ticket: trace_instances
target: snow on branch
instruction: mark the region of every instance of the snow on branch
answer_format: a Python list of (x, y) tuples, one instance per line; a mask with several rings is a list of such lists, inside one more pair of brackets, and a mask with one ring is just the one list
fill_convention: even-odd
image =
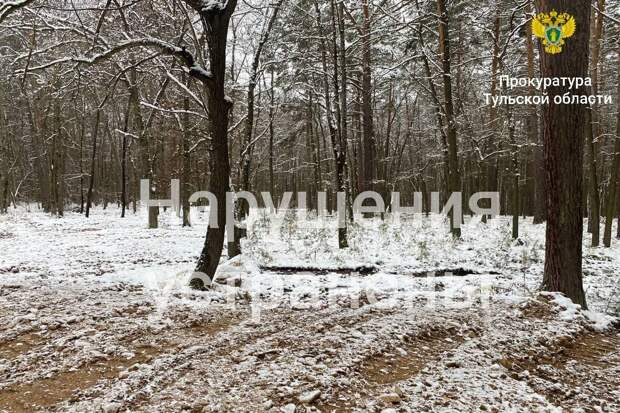
[(201, 0), (199, 3), (201, 4), (201, 8), (202, 12), (207, 13), (221, 11), (225, 10), (226, 6), (226, 1), (212, 0)]
[(0, 23), (7, 18), (10, 14), (19, 9), (26, 6), (35, 0), (17, 0), (15, 1), (0, 1)]
[(197, 12), (203, 15), (223, 14), (225, 13), (232, 14), (232, 12), (236, 6), (237, 0), (185, 0), (185, 2)]
[(89, 57), (85, 56), (75, 57), (71, 56), (58, 59), (36, 66), (20, 70), (16, 73), (22, 74), (28, 71), (33, 71), (42, 70), (59, 64), (68, 63), (72, 63), (88, 65), (92, 65), (108, 59), (125, 50), (137, 47), (149, 47), (158, 49), (161, 53), (177, 57), (182, 60), (187, 68), (190, 75), (205, 83), (212, 83), (212, 74), (207, 70), (196, 63), (192, 54), (183, 47), (176, 46), (162, 40), (154, 38), (144, 38), (125, 41), (98, 54)]

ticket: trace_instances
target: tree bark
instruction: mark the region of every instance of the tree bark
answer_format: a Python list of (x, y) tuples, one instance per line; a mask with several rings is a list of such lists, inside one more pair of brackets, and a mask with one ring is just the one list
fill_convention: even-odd
[[(323, 83), (327, 122), (332, 145), (335, 163), (335, 186), (336, 192), (347, 192), (344, 183), (344, 176), (346, 165), (346, 152), (341, 145), (337, 127), (334, 121), (332, 109), (327, 63), (327, 50), (325, 37), (321, 35), (320, 45), (320, 49), (323, 72)], [(339, 248), (345, 248), (348, 246), (347, 233), (347, 229), (345, 225), (344, 227), (338, 229), (338, 238)], [(320, 9), (317, 1), (315, 0), (315, 7), (317, 26), (323, 33)], [(334, 75), (337, 71), (337, 65), (334, 66)], [(336, 88), (338, 84), (336, 80), (334, 84)], [(337, 35), (334, 31), (333, 36)]]
[(422, 57), (425, 74), (428, 80), (430, 94), (434, 104), (433, 107), (436, 120), (440, 135), (440, 142), (442, 150), (443, 164), (443, 178), (446, 183), (444, 190), (447, 192), (448, 183), (450, 175), (450, 167), (448, 143), (445, 129), (443, 119), (442, 107), (436, 87), (433, 79), (433, 75), (431, 70), (428, 56), (426, 54), (424, 40), (422, 33), (422, 26), (420, 25), (418, 29), (418, 36), (422, 50)]
[(274, 131), (275, 101), (274, 76), (273, 70), (270, 72), (271, 76), (271, 91), (269, 95), (270, 96), (269, 117), (269, 186), (273, 199), (277, 199), (275, 192), (274, 171)]
[(127, 202), (127, 135), (129, 128), (129, 121), (131, 113), (131, 103), (128, 98), (126, 113), (125, 111), (123, 130), (122, 140), (121, 157), (121, 218), (124, 218), (126, 214)]
[[(551, 100), (543, 109), (544, 130), (544, 151), (546, 178), (547, 206), (546, 251), (543, 288), (548, 291), (558, 291), (563, 293), (576, 303), (586, 307), (586, 302), (582, 278), (582, 241), (583, 237), (582, 182), (583, 159), (584, 143), (583, 135), (587, 122), (587, 106), (574, 104), (566, 105), (553, 103), (554, 96), (562, 95), (568, 91), (566, 87), (549, 87), (547, 91)], [(591, 4), (589, 0), (536, 0), (538, 12), (549, 12), (553, 9), (569, 13), (577, 20), (578, 30), (567, 42), (562, 53), (550, 54), (545, 52), (539, 42), (541, 72), (544, 77), (586, 77), (588, 73), (588, 64)], [(586, 95), (590, 92), (582, 88), (571, 93)]]
[[(459, 192), (461, 188), (460, 175), (458, 161), (457, 132), (457, 126), (454, 111), (452, 92), (451, 59), (450, 52), (449, 27), (449, 17), (444, 0), (437, 0), (437, 11), (439, 18), (439, 36), (440, 48), (442, 59), (443, 81), (445, 113), (447, 126), (447, 137), (449, 166), (448, 189), (448, 194)], [(455, 215), (452, 209), (449, 216), (452, 236), (459, 238), (461, 235), (461, 228), (455, 225)]]
[[(603, 240), (605, 247), (611, 247), (612, 230), (614, 214), (616, 207), (618, 186), (620, 183), (620, 110), (618, 110), (617, 117), (615, 142), (614, 147), (613, 164), (609, 182), (609, 187), (607, 197), (605, 216), (605, 224)], [(618, 92), (617, 96), (620, 96), (620, 72), (619, 70), (618, 79)], [(619, 224), (618, 235), (620, 235), (620, 221)], [(618, 44), (620, 47), (620, 34), (618, 40)], [(620, 54), (618, 60), (620, 68)]]
[(588, 159), (589, 163), (588, 167), (590, 208), (589, 215), (588, 228), (592, 236), (591, 247), (598, 247), (600, 243), (600, 202), (599, 181), (597, 167), (597, 152), (594, 140), (593, 107), (588, 107), (586, 115), (586, 128), (585, 132), (588, 151)]
[(368, 0), (362, 0), (362, 14), (363, 18), (361, 26), (361, 50), (362, 54), (361, 58), (362, 66), (361, 102), (362, 120), (362, 156), (361, 169), (362, 183), (360, 191), (372, 191), (375, 187), (375, 181), (377, 174), (377, 162), (376, 147), (372, 103), (372, 61), (371, 46), (372, 42), (371, 33), (371, 20)]
[[(490, 95), (494, 98), (498, 93), (498, 78), (501, 66), (500, 53), (500, 44), (501, 24), (500, 7), (498, 4), (493, 27), (493, 56), (491, 66), (491, 82)], [(490, 135), (488, 147), (488, 153), (496, 152), (500, 128), (500, 120), (498, 110), (495, 105), (490, 105), (489, 110), (489, 118)], [(488, 157), (486, 164), (486, 182), (487, 180), (486, 190), (492, 192), (497, 192), (498, 188), (498, 169), (497, 165), (498, 161), (498, 155), (493, 155)], [(484, 215), (481, 220), (486, 223), (490, 216)], [(490, 208), (490, 201), (485, 201), (485, 206)]]
[[(229, 190), (230, 180), (230, 165), (228, 147), (228, 132), (229, 112), (233, 104), (225, 93), (226, 51), (227, 35), (230, 19), (237, 4), (237, 0), (229, 0), (223, 10), (207, 11), (201, 11), (208, 47), (211, 78), (206, 81), (207, 93), (207, 105), (209, 110), (211, 139), (209, 192), (215, 195), (218, 202), (217, 217), (217, 223), (210, 222), (204, 245), (197, 263), (196, 272), (202, 273), (213, 279), (219, 263), (225, 240), (226, 210), (225, 203), (226, 194)], [(200, 288), (201, 284), (193, 279), (191, 285), (196, 288)]]
[[(592, 247), (598, 247), (600, 243), (600, 225), (601, 207), (598, 166), (598, 149), (599, 145), (596, 143), (600, 134), (598, 110), (598, 106), (594, 104), (590, 106), (588, 113), (588, 128), (586, 132), (589, 165), (588, 166), (590, 208), (589, 215), (589, 223), (588, 228), (592, 235)], [(597, 96), (598, 92), (599, 76), (600, 44), (603, 27), (603, 17), (600, 13), (596, 13), (592, 35), (590, 67), (592, 82), (592, 94)], [(598, 0), (598, 9), (604, 12), (605, 4), (605, 0)]]
[(91, 159), (89, 180), (89, 184), (87, 192), (86, 207), (85, 216), (88, 218), (90, 214), (90, 210), (92, 205), (92, 200), (95, 178), (95, 164), (97, 153), (97, 145), (100, 123), (101, 111), (101, 107), (98, 107), (96, 111), (95, 118), (92, 135), (92, 146)]
[[(189, 102), (189, 97), (186, 95), (183, 102), (184, 112), (182, 120), (182, 140), (181, 147), (182, 161), (181, 184), (180, 192), (182, 207), (182, 226), (187, 227), (191, 226), (190, 217), (190, 205), (189, 201), (190, 193), (189, 187), (191, 171), (190, 135), (189, 128), (189, 111), (190, 107)], [(185, 84), (189, 87), (190, 83), (188, 78)]]

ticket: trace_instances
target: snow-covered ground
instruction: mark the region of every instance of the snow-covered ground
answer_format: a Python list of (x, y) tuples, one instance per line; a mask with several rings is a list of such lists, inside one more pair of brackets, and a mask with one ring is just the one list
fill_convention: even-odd
[(219, 283), (204, 293), (186, 287), (205, 236), (207, 214), (195, 214), (193, 228), (182, 228), (176, 216), (162, 212), (160, 229), (148, 230), (144, 214), (120, 219), (117, 210), (95, 209), (90, 219), (71, 213), (59, 220), (40, 212), (21, 209), (0, 217), (0, 411), (73, 411), (86, 412), (165, 411), (220, 412), (387, 411), (620, 411), (620, 335), (613, 321), (619, 310), (620, 242), (610, 248), (585, 249), (584, 280), (590, 312), (583, 312), (561, 296), (538, 293), (544, 259), (544, 226), (523, 222), (519, 241), (512, 241), (509, 218), (495, 218), (485, 225), (476, 217), (465, 224), (461, 241), (449, 236), (444, 216), (414, 216), (397, 223), (372, 220), (349, 228), (349, 249), (338, 251), (335, 230), (309, 227), (288, 213), (281, 228), (270, 230), (265, 214), (258, 214), (240, 257), (224, 263), (218, 273)]

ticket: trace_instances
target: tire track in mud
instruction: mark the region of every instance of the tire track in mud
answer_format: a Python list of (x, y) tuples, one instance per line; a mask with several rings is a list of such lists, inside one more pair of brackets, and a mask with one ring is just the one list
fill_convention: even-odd
[(8, 339), (0, 343), (0, 359), (11, 360), (16, 358), (21, 355), (26, 353), (43, 344), (46, 339), (40, 334), (30, 331), (30, 332), (21, 334), (12, 339)]
[[(294, 353), (307, 354), (316, 351), (316, 340), (311, 339), (347, 327), (358, 327), (368, 320), (390, 315), (393, 311), (384, 311), (371, 310), (367, 307), (353, 310), (338, 308), (332, 309), (328, 312), (319, 310), (292, 310), (288, 308), (280, 308), (264, 313), (260, 323), (249, 322), (249, 316), (244, 322), (231, 326), (225, 334), (212, 337), (206, 347), (204, 339), (199, 342), (186, 341), (174, 355), (167, 355), (159, 360), (160, 373), (147, 378), (149, 392), (142, 391), (146, 381), (141, 382), (140, 386), (123, 404), (123, 408), (147, 411), (158, 402), (154, 398), (167, 391), (174, 392), (174, 386), (188, 376), (218, 377), (218, 382), (227, 393), (244, 386), (246, 382), (233, 373), (240, 362), (239, 355), (257, 358), (260, 367), (276, 361), (277, 356)], [(192, 400), (191, 392), (197, 387), (194, 379), (193, 384), (182, 389), (184, 399)], [(256, 384), (257, 388), (271, 394), (269, 387)]]
[(102, 379), (112, 379), (118, 376), (123, 368), (145, 361), (155, 353), (152, 348), (139, 349), (134, 357), (127, 359), (116, 357), (101, 361), (88, 363), (74, 370), (61, 372), (51, 377), (29, 383), (12, 385), (7, 388), (0, 390), (0, 411), (5, 410), (16, 413), (27, 413), (42, 408), (46, 408), (71, 397), (75, 392), (92, 386)]
[[(518, 357), (507, 357), (501, 360), (501, 364), (508, 370), (514, 379), (525, 380), (533, 390), (543, 395), (554, 404), (568, 410), (580, 407), (588, 412), (620, 410), (618, 399), (620, 384), (620, 371), (617, 367), (620, 363), (620, 331), (605, 332), (583, 331), (577, 335), (564, 337), (539, 352), (530, 352)], [(590, 405), (594, 399), (599, 403), (598, 409)]]
[(340, 413), (347, 413), (363, 407), (358, 403), (368, 400), (378, 400), (386, 407), (392, 407), (401, 401), (402, 394), (398, 389), (398, 383), (414, 378), (426, 367), (439, 360), (443, 354), (459, 347), (466, 340), (466, 334), (472, 334), (474, 330), (462, 331), (455, 327), (437, 327), (429, 325), (421, 327), (419, 331), (412, 332), (405, 338), (404, 342), (389, 343), (389, 347), (378, 353), (367, 357), (354, 369), (355, 385), (341, 388), (318, 404), (319, 410)]
[(37, 409), (48, 409), (64, 401), (72, 402), (78, 400), (82, 392), (97, 393), (101, 390), (95, 390), (95, 386), (103, 381), (113, 382), (138, 365), (152, 362), (156, 358), (164, 354), (177, 350), (178, 342), (174, 340), (180, 332), (184, 334), (183, 338), (207, 337), (226, 330), (235, 322), (231, 318), (217, 320), (216, 322), (201, 326), (191, 325), (182, 327), (162, 336), (156, 335), (141, 335), (141, 341), (151, 342), (157, 339), (157, 344), (153, 345), (132, 343), (132, 335), (124, 335), (118, 340), (128, 345), (128, 349), (134, 353), (133, 357), (126, 358), (114, 356), (97, 360), (90, 360), (74, 369), (62, 371), (55, 374), (26, 383), (16, 383), (0, 389), (0, 411), (7, 410), (11, 412), (31, 412)]
[[(224, 410), (232, 408), (242, 411), (258, 411), (268, 399), (275, 407), (294, 403), (299, 404), (298, 396), (306, 390), (321, 390), (321, 397), (311, 403), (323, 407), (338, 405), (340, 396), (350, 389), (369, 389), (378, 393), (381, 387), (377, 382), (368, 387), (370, 371), (379, 365), (372, 366), (369, 359), (381, 364), (380, 355), (401, 346), (412, 347), (411, 354), (420, 346), (425, 346), (426, 354), (408, 365), (409, 374), (403, 374), (398, 380), (414, 376), (418, 370), (413, 364), (419, 363), (420, 370), (436, 356), (459, 345), (463, 339), (460, 327), (454, 327), (454, 321), (463, 321), (471, 319), (451, 310), (441, 312), (442, 328), (432, 328), (438, 319), (416, 319), (417, 312), (408, 312), (401, 309), (383, 309), (364, 307), (360, 310), (306, 311), (281, 311), (264, 320), (266, 326), (240, 331), (241, 325), (220, 341), (213, 342), (210, 350), (179, 357), (175, 361), (183, 375), (191, 378), (187, 383), (173, 376), (167, 381), (176, 381), (172, 387), (158, 388), (157, 395), (130, 407), (143, 411), (166, 404), (183, 393), (183, 400), (199, 400), (209, 382), (196, 380), (196, 376), (217, 378), (218, 387), (209, 389), (208, 400), (197, 406), (187, 402), (183, 408), (200, 410), (216, 400)], [(316, 358), (319, 364), (325, 364), (323, 370), (314, 365), (302, 365), (305, 357)], [(355, 377), (354, 386), (342, 386), (339, 379)], [(262, 379), (255, 374), (266, 369), (277, 374)], [(234, 403), (234, 395), (243, 395), (243, 408)], [(293, 393), (287, 390), (287, 383), (299, 382)], [(249, 357), (253, 359), (249, 366), (235, 369)], [(199, 366), (197, 371), (187, 367), (188, 357), (192, 364)], [(203, 388), (202, 394), (192, 394), (195, 388)], [(371, 340), (363, 337), (372, 334)]]
[[(52, 364), (56, 364), (78, 354), (80, 350), (73, 342), (84, 339), (94, 341), (92, 337), (98, 333), (105, 333), (109, 327), (103, 322), (99, 321), (95, 318), (87, 316), (79, 320), (75, 319), (63, 324), (57, 323), (44, 329), (31, 329), (4, 340), (0, 345), (0, 360), (5, 361), (3, 372), (11, 372), (3, 378), (8, 379), (10, 386), (17, 383), (10, 383), (13, 377), (21, 376), (26, 373), (35, 374), (34, 380), (41, 380), (50, 377), (44, 377), (50, 373), (41, 372), (37, 378), (36, 375), (42, 367), (48, 367)], [(131, 315), (135, 324), (124, 326), (126, 331), (117, 332), (112, 340), (118, 341), (119, 336), (129, 335), (134, 326), (146, 323), (146, 317), (136, 318), (145, 314), (136, 314), (132, 305), (116, 311)], [(0, 385), (7, 385), (6, 381), (0, 380)], [(94, 348), (99, 352), (103, 348)]]
[[(176, 383), (184, 377), (194, 372), (194, 368), (187, 368), (188, 358), (207, 369), (213, 362), (220, 363), (208, 374), (201, 370), (201, 374), (205, 376), (217, 375), (221, 386), (232, 391), (240, 384), (234, 374), (229, 374), (242, 360), (231, 354), (235, 353), (257, 358), (261, 364), (272, 363), (277, 355), (295, 352), (303, 352), (315, 346), (316, 342), (312, 341), (312, 336), (318, 333), (314, 329), (318, 324), (322, 334), (346, 326), (358, 325), (381, 314), (386, 316), (387, 312), (367, 311), (363, 308), (354, 312), (335, 309), (328, 314), (320, 310), (292, 310), (288, 308), (280, 308), (263, 313), (259, 323), (249, 322), (249, 314), (246, 322), (231, 326), (226, 335), (212, 342), (208, 349), (202, 348), (190, 354), (179, 354), (167, 360), (167, 378), (154, 378), (158, 381), (149, 385), (151, 393), (154, 389), (166, 390), (171, 383)], [(151, 396), (139, 390), (131, 402), (122, 407), (148, 411), (153, 401)], [(184, 388), (184, 398), (191, 399), (191, 389)], [(185, 343), (185, 349), (191, 348), (194, 343)], [(314, 331), (307, 331), (309, 327)], [(304, 340), (300, 341), (301, 336)]]
[[(580, 327), (571, 334), (556, 337), (554, 341), (544, 340), (537, 343), (541, 346), (522, 349), (516, 349), (498, 362), (507, 369), (512, 379), (524, 381), (535, 391), (543, 395), (550, 402), (567, 410), (571, 410), (579, 406), (588, 412), (620, 410), (620, 390), (620, 330), (617, 325), (605, 331), (595, 331), (588, 325), (575, 325)], [(524, 318), (538, 322), (549, 323), (557, 319), (560, 309), (546, 295), (529, 302), (521, 309)], [(592, 400), (599, 402), (598, 410), (591, 406)]]

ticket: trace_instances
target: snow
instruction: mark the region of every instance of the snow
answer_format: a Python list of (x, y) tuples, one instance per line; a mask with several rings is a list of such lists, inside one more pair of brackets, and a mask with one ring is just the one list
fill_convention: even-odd
[[(121, 219), (116, 209), (94, 209), (89, 219), (73, 212), (58, 220), (38, 211), (12, 210), (0, 220), (0, 413), (11, 400), (25, 410), (35, 410), (26, 403), (47, 403), (42, 410), (80, 412), (113, 409), (121, 411), (284, 411), (304, 408), (347, 409), (354, 411), (464, 411), (481, 410), (555, 412), (567, 407), (610, 411), (618, 409), (618, 376), (617, 289), (620, 247), (585, 249), (584, 282), (590, 311), (583, 311), (561, 294), (539, 293), (544, 253), (544, 228), (524, 221), (518, 243), (510, 238), (509, 218), (499, 217), (484, 225), (476, 218), (465, 223), (461, 242), (451, 239), (443, 216), (414, 216), (397, 226), (376, 219), (350, 227), (350, 249), (338, 251), (335, 230), (311, 227), (284, 213), (284, 227), (272, 231), (260, 212), (243, 246), (244, 254), (231, 260), (223, 256), (212, 291), (196, 292), (187, 286), (204, 239), (208, 211), (194, 213), (192, 228), (183, 228), (175, 214), (161, 211), (159, 229), (148, 230), (144, 212)], [(20, 394), (36, 393), (37, 383), (60, 379), (73, 383), (73, 391), (62, 393), (63, 385), (55, 385), (47, 401), (20, 399)], [(108, 371), (93, 382), (84, 377), (95, 365)], [(283, 272), (277, 267), (303, 266), (307, 271)], [(346, 270), (365, 266), (374, 268), (369, 274)], [(593, 347), (591, 357), (572, 350)], [(602, 357), (602, 364), (589, 364), (592, 357)], [(567, 377), (580, 378), (579, 390)], [(572, 359), (552, 361), (564, 354)], [(460, 268), (472, 274), (458, 274)]]
[(213, 76), (211, 72), (207, 70), (203, 67), (196, 64), (195, 64), (189, 68), (190, 72), (194, 72), (200, 75), (201, 77), (206, 78), (212, 78)]
[(201, 0), (200, 3), (202, 12), (207, 13), (214, 11), (220, 11), (225, 10), (225, 9), (227, 5), (227, 1), (223, 0)]

